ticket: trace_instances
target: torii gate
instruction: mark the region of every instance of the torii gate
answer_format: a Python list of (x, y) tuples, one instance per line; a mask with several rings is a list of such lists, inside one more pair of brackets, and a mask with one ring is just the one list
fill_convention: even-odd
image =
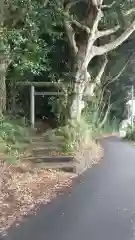
[[(62, 89), (62, 82), (30, 82), (26, 81), (28, 82), (18, 82), (17, 85), (26, 86), (30, 87), (30, 119), (31, 127), (34, 128), (35, 124), (35, 96), (51, 96), (64, 95), (64, 92), (58, 91)], [(56, 86), (58, 89), (59, 90), (55, 92), (51, 92), (43, 91), (45, 92), (35, 91), (35, 87), (46, 87), (48, 86)]]

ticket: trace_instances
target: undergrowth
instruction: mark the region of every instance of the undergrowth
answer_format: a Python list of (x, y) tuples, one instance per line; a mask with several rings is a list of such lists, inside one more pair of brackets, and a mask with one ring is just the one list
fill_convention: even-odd
[(69, 120), (67, 124), (65, 126), (61, 126), (56, 129), (52, 131), (49, 131), (49, 132), (45, 134), (48, 135), (50, 140), (53, 141), (57, 142), (58, 141), (58, 137), (60, 137), (62, 144), (61, 151), (67, 154), (72, 154), (76, 152), (79, 148), (86, 146), (93, 141), (94, 142), (96, 138), (102, 137), (105, 134), (116, 132), (118, 131), (117, 124), (116, 120), (114, 119), (110, 122), (111, 121), (106, 121), (104, 125), (100, 128), (96, 123), (96, 119), (95, 118), (96, 114), (93, 115), (94, 119), (92, 119), (92, 115), (88, 116), (88, 115), (83, 116), (80, 120), (81, 121), (73, 120)]
[(82, 144), (86, 144), (86, 143), (91, 136), (91, 129), (90, 127), (83, 118), (79, 121), (75, 120), (69, 120), (67, 125), (65, 126), (59, 127), (55, 132), (56, 136), (60, 136), (63, 137), (63, 142), (62, 151), (66, 152), (70, 154), (76, 151)]
[(82, 116), (80, 120), (81, 121), (73, 120), (69, 120), (67, 124), (65, 126), (61, 126), (54, 130), (55, 131), (48, 132), (49, 137), (53, 142), (53, 140), (57, 141), (59, 135), (60, 138), (61, 136), (62, 142), (63, 142), (61, 151), (66, 152), (64, 153), (70, 154), (75, 152), (80, 148), (82, 144), (87, 145), (91, 140), (94, 142), (96, 138), (102, 137), (102, 136), (106, 134), (110, 134), (116, 132), (118, 132), (118, 124), (116, 118), (109, 120), (111, 118), (108, 113), (107, 119), (106, 117), (105, 119), (105, 114), (102, 108), (102, 104), (97, 100), (98, 101), (93, 102), (84, 109)]
[(14, 163), (18, 160), (19, 160), (21, 154), (26, 148), (28, 144), (29, 142), (30, 144), (30, 139), (31, 133), (29, 128), (20, 120), (16, 120), (12, 118), (6, 117), (1, 117), (0, 120), (0, 153), (5, 155), (7, 160), (11, 163), (11, 162), (15, 162)]

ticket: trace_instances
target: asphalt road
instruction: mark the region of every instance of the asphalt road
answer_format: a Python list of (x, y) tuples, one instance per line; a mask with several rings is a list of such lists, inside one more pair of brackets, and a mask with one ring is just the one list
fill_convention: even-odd
[(9, 240), (135, 240), (135, 148), (129, 144), (121, 141), (114, 137), (102, 141), (105, 149), (105, 155), (100, 165), (96, 165), (82, 176), (72, 189), (70, 194), (66, 193), (54, 200), (51, 204), (41, 207), (36, 216), (32, 216), (25, 220), (19, 228), (12, 227), (9, 231), (8, 236), (4, 239)]

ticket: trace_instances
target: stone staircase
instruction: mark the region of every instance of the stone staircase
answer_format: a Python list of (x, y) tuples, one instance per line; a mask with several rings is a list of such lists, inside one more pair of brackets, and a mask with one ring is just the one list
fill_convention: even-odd
[[(77, 173), (78, 166), (78, 162), (75, 160), (73, 156), (63, 155), (63, 156), (60, 154), (61, 150), (62, 142), (63, 144), (64, 139), (60, 137), (56, 137), (55, 140), (51, 140), (47, 137), (41, 136), (37, 136), (33, 137), (31, 145), (31, 154), (26, 159), (34, 163), (35, 166), (42, 169), (61, 169), (63, 170), (72, 172)], [(55, 151), (55, 156), (54, 154)]]

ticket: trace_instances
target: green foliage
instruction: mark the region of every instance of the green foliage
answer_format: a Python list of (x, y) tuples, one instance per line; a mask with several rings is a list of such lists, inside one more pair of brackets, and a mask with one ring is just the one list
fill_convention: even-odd
[(27, 126), (22, 125), (20, 121), (18, 121), (8, 118), (2, 117), (0, 120), (0, 149), (1, 153), (7, 154), (8, 157), (7, 158), (10, 162), (14, 162), (19, 159), (21, 152), (23, 152), (30, 142), (30, 136), (32, 135), (31, 132)]
[(59, 127), (56, 131), (56, 135), (64, 138), (63, 143), (63, 151), (68, 153), (71, 154), (75, 152), (81, 145), (83, 142), (84, 144), (89, 137), (90, 139), (91, 133), (89, 126), (85, 121), (84, 119), (79, 120), (81, 121), (72, 120), (68, 121), (68, 124), (62, 127)]
[[(110, 100), (110, 95), (108, 95), (106, 99), (103, 99), (103, 93), (102, 89), (98, 91), (97, 90), (96, 96), (90, 101), (88, 103), (85, 109), (84, 110), (84, 114), (83, 112), (84, 117), (88, 123), (89, 125), (89, 127), (90, 125), (93, 131), (95, 129), (93, 128), (98, 128), (99, 130), (99, 126), (103, 120), (105, 115), (106, 109), (106, 104), (110, 105), (109, 98)], [(108, 115), (107, 118), (108, 120)], [(106, 121), (105, 122), (106, 124)]]
[(114, 119), (111, 121), (107, 120), (101, 128), (96, 124), (96, 120), (98, 121), (98, 117), (96, 118), (96, 115), (97, 113), (95, 108), (95, 114), (93, 114), (94, 112), (92, 114), (86, 115), (84, 114), (83, 119), (82, 117), (80, 121), (72, 120), (68, 121), (68, 123), (64, 126), (58, 128), (54, 131), (53, 132), (51, 136), (51, 140), (54, 139), (57, 141), (57, 136), (62, 137), (62, 142), (63, 142), (61, 151), (68, 153), (66, 154), (73, 154), (83, 146), (87, 147), (91, 140), (101, 136), (107, 133), (111, 133), (119, 131), (118, 130), (118, 125), (116, 119)]
[(90, 103), (90, 106), (88, 103), (87, 109), (86, 107), (84, 114), (83, 112), (84, 118), (85, 120), (91, 130), (91, 134), (94, 138), (97, 137), (102, 136), (103, 134), (116, 132), (118, 131), (118, 127), (119, 123), (115, 117), (112, 119), (110, 119), (110, 112), (108, 115), (103, 125), (102, 126), (102, 122), (104, 118), (105, 111), (102, 100), (97, 106), (97, 103), (94, 101)]
[(28, 139), (29, 135), (29, 132), (27, 128), (26, 129), (26, 125), (25, 127), (20, 125), (17, 121), (4, 118), (1, 118), (0, 121), (0, 134), (3, 139), (9, 142), (14, 143), (15, 143), (16, 139), (17, 140), (24, 142), (27, 142), (29, 138)]
[(3, 22), (0, 33), (1, 34), (0, 45), (0, 50), (9, 57), (11, 64), (10, 77), (25, 77), (29, 74), (34, 75), (38, 75), (45, 71), (50, 71), (50, 60), (49, 53), (53, 51), (56, 40), (61, 38), (61, 32), (57, 30), (57, 25), (60, 25), (62, 23), (60, 15), (57, 10), (56, 6), (56, 2), (51, 2), (48, 7), (44, 6), (44, 2), (35, 0), (31, 1), (23, 0), (25, 1), (17, 0), (7, 0), (3, 9)]
[(5, 7), (5, 14), (6, 16), (4, 21), (3, 32), (3, 44), (11, 61), (12, 68), (12, 72), (14, 68), (14, 74), (22, 75), (30, 73), (35, 74), (40, 74), (44, 69), (48, 67), (47, 56), (49, 50), (47, 47), (47, 43), (43, 41), (42, 37), (40, 35), (40, 24), (38, 20), (39, 16), (39, 7), (35, 1), (27, 1), (13, 0), (11, 1), (7, 1), (7, 5)]

